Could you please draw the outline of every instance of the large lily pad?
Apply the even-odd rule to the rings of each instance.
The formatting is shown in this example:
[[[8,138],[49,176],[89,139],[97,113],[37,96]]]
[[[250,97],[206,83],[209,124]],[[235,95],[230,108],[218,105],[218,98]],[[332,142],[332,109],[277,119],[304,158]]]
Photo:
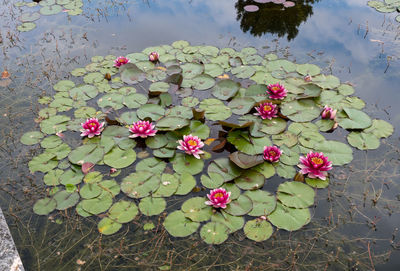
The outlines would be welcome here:
[[[160,184],[161,179],[159,175],[154,175],[154,173],[147,171],[138,171],[131,174],[124,178],[121,184],[121,189],[128,197],[135,198],[141,198],[149,196],[151,192],[156,191]]]
[[[259,219],[255,219],[247,222],[244,227],[244,232],[247,237],[252,240],[259,242],[267,240],[272,234],[273,233],[273,229],[270,223],[264,220]]]
[[[276,208],[268,217],[269,221],[275,226],[280,229],[283,229],[289,231],[294,231],[299,229],[310,222],[311,216],[309,209],[298,209],[285,206],[278,202]]]
[[[195,222],[187,218],[186,218],[183,212],[179,210],[178,210],[169,214],[166,218],[163,224],[165,228],[169,233],[170,234],[175,237],[185,237],[190,235],[195,232],[199,228],[200,224],[201,223]]]
[[[277,193],[277,197],[281,203],[289,207],[300,208],[305,208],[310,206],[314,203],[315,191],[307,185],[303,183],[299,182],[291,182],[285,182],[279,185]]]

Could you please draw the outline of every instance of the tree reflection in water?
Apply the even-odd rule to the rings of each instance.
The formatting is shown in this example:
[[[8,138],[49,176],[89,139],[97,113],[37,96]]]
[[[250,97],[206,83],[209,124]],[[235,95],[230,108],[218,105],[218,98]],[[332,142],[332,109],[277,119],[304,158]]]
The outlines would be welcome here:
[[[240,21],[240,26],[243,32],[249,32],[254,36],[261,36],[267,33],[275,34],[279,37],[282,37],[286,35],[289,41],[295,38],[299,32],[298,28],[302,22],[305,22],[313,13],[313,9],[312,5],[320,0],[299,0],[295,1],[295,6],[289,8],[285,8],[280,4],[268,3],[262,4],[256,3],[251,0],[238,0],[234,7],[237,9],[237,20]],[[243,9],[247,5],[254,5],[255,3],[259,8],[259,10],[255,12],[248,12]]]

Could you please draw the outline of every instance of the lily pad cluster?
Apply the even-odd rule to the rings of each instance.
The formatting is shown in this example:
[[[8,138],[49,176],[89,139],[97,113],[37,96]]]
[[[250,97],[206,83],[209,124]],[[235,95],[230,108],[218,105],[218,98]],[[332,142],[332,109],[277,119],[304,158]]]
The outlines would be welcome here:
[[[31,12],[25,12],[18,18],[21,24],[17,26],[17,29],[22,32],[26,32],[31,30],[36,27],[36,23],[33,22],[37,20],[43,15],[54,15],[62,12],[66,12],[69,15],[73,16],[81,14],[84,11],[81,9],[83,6],[83,0],[43,0],[38,2],[18,2],[13,5],[19,7],[29,7],[29,8],[38,6],[41,8],[37,11]]]
[[[40,145],[44,152],[32,158],[28,165],[32,173],[41,172],[47,189],[46,197],[37,201],[32,210],[39,215],[47,215],[54,211],[74,208],[82,217],[101,216],[98,228],[102,234],[113,234],[140,214],[147,216],[159,215],[166,210],[168,197],[188,197],[179,210],[168,213],[163,224],[170,234],[177,237],[185,237],[198,231],[205,242],[215,245],[224,242],[231,233],[242,229],[247,237],[256,241],[268,240],[275,228],[290,231],[298,230],[311,221],[309,207],[314,204],[315,189],[328,186],[329,180],[295,178],[299,157],[311,151],[323,152],[336,167],[347,164],[353,160],[353,150],[349,145],[340,141],[326,139],[324,135],[338,126],[349,131],[347,138],[350,145],[362,150],[378,148],[379,139],[393,134],[393,126],[382,120],[373,120],[363,112],[364,102],[353,95],[354,87],[343,83],[335,76],[322,74],[318,66],[311,64],[298,64],[271,54],[261,56],[255,48],[250,47],[237,51],[231,48],[219,48],[212,46],[192,46],[186,41],[177,41],[172,44],[146,48],[142,52],[125,55],[131,62],[118,68],[113,66],[114,56],[94,56],[90,65],[72,70],[70,80],[61,80],[54,85],[54,95],[41,97],[39,103],[44,104],[36,120],[41,129],[22,135],[21,142],[26,145]],[[223,188],[230,193],[231,201],[225,209],[215,209],[205,204],[207,198],[198,193],[202,189]],[[205,141],[204,154],[198,159],[177,149],[178,140],[189,133]],[[146,120],[154,123],[158,132],[155,136],[144,139],[130,139],[129,125],[139,120]],[[81,123],[95,117],[106,123],[101,135],[82,139],[80,135]],[[280,109],[278,116],[271,119],[263,119],[255,115],[255,107],[266,101],[275,103]],[[268,100],[267,84],[283,83],[288,92],[283,100]],[[283,152],[278,162],[272,163],[263,160],[264,146],[277,145]],[[275,174],[287,180],[279,185],[276,192],[263,189],[264,184]],[[321,119],[320,114],[325,105],[337,109],[336,120]],[[153,51],[160,55],[158,63],[149,61],[148,56]],[[210,127],[215,135],[210,139]]]
[[[398,0],[385,0],[383,1],[368,1],[368,6],[372,7],[373,8],[379,12],[384,13],[400,12],[400,1]],[[396,22],[400,22],[400,15],[397,15],[395,18]]]

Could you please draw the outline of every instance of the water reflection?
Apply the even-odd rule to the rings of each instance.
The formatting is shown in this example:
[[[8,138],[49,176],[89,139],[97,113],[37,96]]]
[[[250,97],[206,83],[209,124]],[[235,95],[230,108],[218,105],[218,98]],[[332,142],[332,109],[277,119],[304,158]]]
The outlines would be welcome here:
[[[245,32],[249,32],[254,36],[258,37],[268,33],[275,34],[280,38],[286,36],[289,41],[295,38],[299,31],[300,24],[306,21],[313,13],[313,4],[320,0],[300,0],[295,2],[296,4],[294,7],[284,8],[283,5],[271,3],[259,4],[258,5],[260,9],[256,12],[248,12],[244,10],[244,6],[254,3],[250,0],[239,0],[235,5],[237,12],[237,20],[240,21],[240,28]]]

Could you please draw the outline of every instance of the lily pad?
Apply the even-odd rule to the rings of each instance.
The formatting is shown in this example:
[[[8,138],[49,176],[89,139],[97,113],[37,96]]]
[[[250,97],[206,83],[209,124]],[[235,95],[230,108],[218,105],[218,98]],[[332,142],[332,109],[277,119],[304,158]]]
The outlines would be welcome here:
[[[170,234],[175,237],[185,237],[190,235],[197,231],[201,223],[195,222],[187,218],[186,218],[183,212],[179,210],[178,210],[171,213],[166,217],[164,222],[163,224],[165,228],[169,233]]]
[[[232,200],[227,206],[225,210],[226,213],[236,216],[241,216],[249,213],[253,208],[253,204],[250,198],[242,194],[236,200]]]
[[[268,137],[254,138],[249,135],[247,131],[243,131],[237,130],[228,134],[227,140],[232,144],[240,151],[246,154],[250,155],[254,155],[263,153],[264,149],[264,146],[269,146],[271,145],[271,141]]]
[[[182,173],[179,177],[179,185],[176,192],[174,193],[177,195],[185,195],[191,192],[192,190],[196,185],[196,181],[195,179],[191,174],[187,173]]]
[[[27,145],[34,145],[40,142],[43,137],[44,137],[43,133],[42,133],[38,131],[31,131],[33,132],[28,132],[23,135],[20,140],[22,144]]]
[[[357,148],[361,150],[376,149],[380,146],[380,142],[378,137],[376,137],[373,133],[357,132],[352,132],[348,134],[347,139],[350,145]]]
[[[301,208],[305,208],[310,206],[314,204],[314,200],[315,194],[314,190],[307,185],[300,182],[293,181],[289,182],[285,182],[279,185],[277,193],[277,197],[281,203],[288,207]]]
[[[281,107],[281,113],[287,117],[291,120],[295,122],[306,122],[311,121],[320,116],[320,110],[319,108],[312,99],[303,99],[301,100],[295,100],[290,102],[284,103]]]
[[[304,209],[298,209],[285,206],[278,202],[275,210],[268,216],[268,220],[275,226],[280,229],[283,229],[289,231],[294,231],[299,229],[310,222],[311,218],[310,212],[308,208]]]
[[[270,223],[264,220],[258,219],[252,219],[254,220],[247,221],[244,227],[244,232],[247,238],[259,242],[267,240],[272,235],[273,231],[273,229]]]
[[[337,121],[341,127],[345,129],[363,129],[371,126],[372,122],[369,116],[365,113],[359,110],[351,108],[343,108],[343,110],[346,114],[348,118],[341,118]]]
[[[235,184],[240,188],[244,190],[253,190],[262,188],[264,184],[265,179],[263,175],[260,173],[256,171],[252,170],[247,170],[242,173],[239,177],[235,179]]]
[[[185,216],[195,222],[202,222],[210,220],[211,217],[213,213],[213,209],[212,207],[205,204],[205,203],[207,199],[203,197],[193,197],[183,203],[181,209]]]
[[[210,120],[215,121],[220,120],[224,120],[228,118],[232,115],[231,109],[229,107],[225,106],[223,102],[219,100],[210,98],[211,99],[206,99],[201,102],[199,108],[205,111],[205,117]]]
[[[98,231],[102,234],[107,235],[111,235],[119,231],[122,226],[122,224],[114,220],[107,217],[105,217],[99,222],[98,227]]]
[[[335,141],[325,141],[315,145],[315,150],[319,152],[323,152],[325,156],[327,156],[329,161],[331,161],[333,165],[344,165],[350,163],[353,159],[353,152],[351,148],[347,145],[341,142]]]
[[[123,150],[118,147],[114,147],[113,149],[104,156],[104,163],[110,166],[111,167],[119,169],[119,168],[123,168],[127,167],[133,163],[136,159],[136,152],[132,149]]]
[[[154,173],[147,171],[137,171],[132,173],[123,179],[121,185],[121,189],[128,197],[135,198],[141,198],[149,196],[153,192],[157,190],[160,184],[161,179],[159,175],[154,175]]]
[[[34,203],[33,210],[34,212],[39,215],[47,215],[56,209],[57,203],[55,199],[51,198],[46,198],[38,200],[35,204]]]
[[[329,178],[326,178],[326,180],[322,180],[318,178],[305,178],[305,182],[310,186],[316,188],[325,188],[329,186]]]
[[[223,224],[216,222],[209,222],[202,227],[200,231],[200,235],[201,237],[206,243],[211,244],[220,244],[227,240],[229,231],[229,228]]]
[[[225,79],[218,82],[213,89],[212,92],[213,95],[221,100],[227,100],[235,95],[238,91],[240,87],[240,84],[234,81],[229,79]]]
[[[65,191],[60,191],[54,195],[54,198],[57,203],[57,205],[56,209],[59,210],[64,210],[71,207],[76,205],[78,203],[79,199],[80,198],[78,193],[76,192],[72,193]]]
[[[270,193],[266,191],[260,190],[255,190],[251,191],[247,191],[243,194],[245,195],[251,199],[253,203],[253,209],[248,214],[248,215],[257,217],[265,215],[264,216],[268,215],[275,210],[276,206],[276,200],[275,196]]]
[[[145,197],[146,198],[142,198],[139,204],[139,208],[142,213],[147,216],[159,215],[161,213],[165,210],[167,204],[165,200],[166,199],[161,198]]]
[[[180,174],[187,173],[192,174],[190,175],[195,175],[199,173],[203,170],[204,165],[204,161],[200,159],[197,159],[193,156],[181,153],[176,153],[175,157],[170,161],[172,164],[175,171]]]

